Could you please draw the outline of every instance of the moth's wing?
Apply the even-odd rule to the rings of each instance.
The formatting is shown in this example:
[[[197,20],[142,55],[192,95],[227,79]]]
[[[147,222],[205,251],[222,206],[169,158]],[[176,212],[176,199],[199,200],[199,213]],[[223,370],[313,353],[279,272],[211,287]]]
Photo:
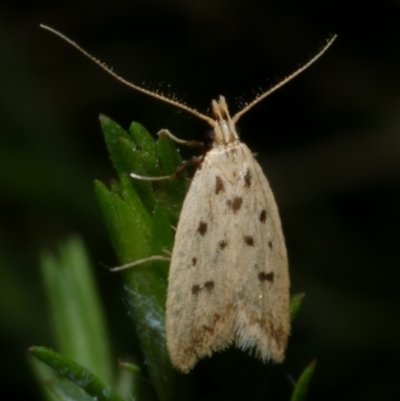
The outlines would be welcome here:
[[[173,365],[183,372],[188,372],[200,358],[211,355],[213,351],[222,350],[234,342],[234,310],[232,302],[233,287],[232,262],[228,251],[223,252],[225,234],[230,230],[224,214],[219,214],[219,206],[215,203],[223,198],[217,196],[218,184],[215,177],[219,175],[218,153],[212,149],[207,154],[201,166],[196,172],[184,202],[177,228],[169,275],[166,315],[166,333],[167,345]]]
[[[271,359],[276,362],[283,362],[290,327],[289,302],[290,302],[288,265],[287,254],[278,211],[272,191],[264,174],[257,162],[251,155],[250,151],[245,144],[240,144],[246,161],[242,175],[248,178],[237,186],[238,193],[244,193],[241,209],[237,212],[237,216],[241,222],[240,231],[232,238],[237,248],[242,248],[240,255],[240,261],[236,268],[241,273],[234,276],[234,284],[236,304],[235,313],[235,346],[252,351],[260,358],[265,361]]]
[[[238,142],[214,148],[208,152],[201,167],[196,173],[184,203],[177,229],[169,276],[166,318],[167,344],[172,363],[180,370],[187,372],[192,368],[198,359],[225,348],[234,341],[239,348],[256,350],[256,355],[265,360],[271,358],[276,361],[282,361],[289,330],[289,284],[286,251],[277,208],[266,178],[246,145]]]

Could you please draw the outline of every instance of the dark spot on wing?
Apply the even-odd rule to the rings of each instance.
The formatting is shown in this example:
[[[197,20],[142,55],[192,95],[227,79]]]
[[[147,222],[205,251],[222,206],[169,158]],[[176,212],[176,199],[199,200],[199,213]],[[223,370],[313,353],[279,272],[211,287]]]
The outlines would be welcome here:
[[[204,289],[210,292],[214,289],[215,283],[214,285],[214,281],[210,280],[211,281],[206,281],[203,286],[198,285],[200,284],[193,285],[191,290],[192,294],[197,295]]]
[[[187,353],[192,357],[193,353],[193,348],[197,346],[204,348],[205,343],[213,336],[216,324],[220,320],[221,316],[214,312],[213,319],[210,325],[205,325],[197,326],[196,322],[194,322],[192,333],[192,341],[193,347],[187,349]],[[183,350],[186,351],[186,349]]]
[[[252,186],[251,185],[252,177],[251,171],[248,169],[244,178],[245,182],[245,186],[248,187]]]
[[[208,281],[204,283],[204,288],[208,290],[208,291],[212,291],[214,288],[214,281]]]
[[[200,221],[197,231],[198,232],[203,236],[204,236],[207,230],[207,223],[206,223],[202,221]]]
[[[199,295],[197,294],[201,291],[201,287],[200,286],[196,284],[197,285],[193,285],[191,290],[192,292],[192,294],[197,295]]]
[[[224,249],[227,245],[229,243],[225,240],[223,240],[218,243],[218,244],[220,248],[220,249]]]
[[[265,222],[267,218],[267,213],[265,209],[261,211],[259,216],[259,220],[263,223],[265,223]]]
[[[260,272],[258,275],[259,280],[262,281],[268,281],[272,283],[274,280],[274,273],[272,272],[268,273],[264,272]]]
[[[244,235],[244,241],[246,244],[246,245],[250,246],[254,246],[254,240],[253,236]]]
[[[234,212],[237,212],[241,207],[243,201],[241,197],[235,197],[232,203],[232,208]]]
[[[216,181],[215,192],[217,195],[221,192],[223,192],[225,188],[223,182],[221,178],[222,177],[216,176]]]
[[[229,207],[232,208],[233,212],[235,213],[241,208],[243,200],[241,197],[236,197],[232,200],[227,200],[227,202],[226,202]]]
[[[197,263],[197,259],[198,258],[194,257],[192,259],[192,264],[194,267]]]
[[[271,250],[273,249],[273,245],[272,241],[268,241],[268,245]]]
[[[215,333],[214,332],[214,328],[209,326],[203,325],[202,327],[205,332],[209,332],[211,334]]]

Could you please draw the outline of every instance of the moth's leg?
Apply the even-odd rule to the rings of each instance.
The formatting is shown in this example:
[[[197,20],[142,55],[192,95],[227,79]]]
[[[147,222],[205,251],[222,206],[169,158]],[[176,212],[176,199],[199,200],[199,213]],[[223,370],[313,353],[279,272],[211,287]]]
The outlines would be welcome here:
[[[120,266],[115,267],[110,269],[111,272],[114,272],[123,270],[143,264],[148,262],[157,261],[166,261],[170,262],[171,258],[166,256],[162,256],[156,255],[139,260]]]
[[[168,137],[175,142],[179,144],[184,145],[190,147],[197,147],[204,148],[204,143],[202,142],[197,141],[193,140],[188,141],[180,139],[175,136],[167,129],[161,129],[157,134],[160,138],[160,136],[164,136]]]
[[[155,181],[170,180],[177,179],[185,171],[187,167],[200,164],[204,157],[203,155],[201,156],[194,156],[190,159],[182,163],[176,170],[172,175],[167,176],[153,177],[143,176],[133,173],[130,174],[132,178],[149,181]],[[204,149],[204,144],[201,142],[193,140],[189,141],[182,140],[174,136],[170,131],[166,129],[162,129],[156,134],[159,136],[166,136],[175,142],[179,144],[191,147],[199,147]]]
[[[184,161],[176,170],[174,174],[171,175],[171,179],[175,179],[179,178],[182,173],[189,167],[191,166],[195,166],[199,165],[202,161],[204,157],[203,155],[201,156],[193,156],[188,160]]]
[[[200,164],[203,159],[203,155],[198,157],[194,156],[192,158],[182,163],[176,170],[172,175],[155,177],[146,176],[142,176],[135,173],[131,173],[130,175],[132,178],[147,181],[155,181],[170,180],[177,179],[184,171],[187,167]]]

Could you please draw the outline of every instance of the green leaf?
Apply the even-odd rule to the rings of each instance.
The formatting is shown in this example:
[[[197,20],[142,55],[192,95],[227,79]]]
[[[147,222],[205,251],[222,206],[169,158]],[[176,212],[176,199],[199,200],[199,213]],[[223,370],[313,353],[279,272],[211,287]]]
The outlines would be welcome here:
[[[123,150],[124,144],[129,143],[130,139],[129,135],[117,124],[106,116],[100,115],[100,121],[103,131],[106,143],[111,159],[119,174],[129,174],[129,159],[125,158]]]
[[[86,251],[82,242],[79,238],[75,237],[60,245],[58,257],[49,252],[43,252],[41,259],[41,265],[51,317],[58,346],[62,354],[83,364],[104,380],[110,380],[112,375],[111,368],[111,361],[108,337],[101,305],[92,269]]]
[[[154,160],[156,160],[156,152],[154,139],[144,126],[136,122],[132,122],[130,129],[130,136],[137,145],[138,149],[141,151],[142,155],[146,161],[145,164],[147,168],[151,169],[153,168]]]
[[[167,188],[164,188],[164,191],[159,191],[156,193],[158,201],[163,204],[170,210],[175,220],[178,221],[181,208],[188,189],[188,183],[185,179],[187,176],[186,172],[182,172],[176,179],[167,181]],[[165,136],[160,136],[156,144],[158,156],[165,175],[173,175],[182,164],[182,161],[178,152],[174,144],[170,138]]]
[[[155,144],[149,133],[140,124],[132,123],[131,131],[136,135],[130,135],[125,131],[116,123],[107,117],[101,116],[100,120],[104,134],[107,147],[109,151],[111,159],[120,177],[124,175],[129,176],[131,172],[145,176],[155,176],[160,175],[160,169],[153,165],[147,161],[155,158]],[[150,182],[138,180],[131,180],[131,184],[136,190],[140,198],[148,212],[152,211],[155,205],[155,199]],[[148,141],[151,140],[151,145]]]
[[[31,355],[29,355],[29,361],[41,386],[42,394],[43,399],[50,401],[93,401],[93,398],[88,395],[85,391],[72,382],[59,375],[56,371],[46,364],[37,359]]]
[[[316,364],[316,360],[314,360],[306,367],[299,378],[292,394],[291,401],[305,401],[306,399],[309,386],[312,376],[315,370]]]
[[[86,392],[86,393],[100,401],[122,401],[124,400],[107,385],[102,382],[99,378],[90,371],[74,361],[59,354],[44,347],[31,347],[29,350],[33,356],[54,369],[60,374],[74,383]],[[60,387],[58,385],[54,390],[60,391]],[[77,398],[80,400],[84,398]]]
[[[292,296],[290,302],[290,312],[291,320],[295,320],[294,319],[297,315],[302,305],[305,295],[304,293],[300,293]]]
[[[123,264],[144,258],[149,256],[150,248],[151,222],[151,218],[145,209],[133,187],[128,188],[130,177],[124,177],[121,186],[121,191],[129,200],[128,202],[120,195],[110,192],[105,185],[97,181],[95,183],[96,194],[102,210],[112,244],[118,256],[120,263]]]
[[[142,181],[132,179],[127,175],[126,166],[138,169],[130,171],[140,175],[153,176],[171,175],[182,162],[176,149],[169,139],[161,138],[156,142],[140,124],[132,123],[130,132],[132,141],[131,147],[114,145],[126,141],[127,133],[122,133],[119,140],[118,135],[119,129],[103,117],[107,124],[102,123],[108,147],[112,147],[112,160],[119,174],[120,185],[113,184],[111,191],[104,184],[96,182],[96,192],[109,234],[120,264],[127,264],[150,256],[165,255],[164,250],[172,250],[174,233],[171,226],[176,224],[187,186],[184,180],[153,182],[144,182],[152,192],[152,196],[148,196],[147,190],[137,185]],[[168,262],[158,261],[144,263],[124,272],[126,296],[129,311],[135,322],[137,332],[149,376],[160,400],[165,401],[187,398],[188,376],[181,375],[171,365],[165,343],[165,305],[167,288]],[[130,165],[126,160],[133,160]]]
[[[171,252],[173,247],[174,241],[174,234],[171,225],[171,220],[169,211],[163,206],[159,205],[155,208],[152,222],[151,237],[151,255],[161,255],[165,254],[164,250]],[[162,273],[166,280],[168,271],[165,268],[165,264],[163,264],[163,268]],[[161,262],[153,262],[153,266],[157,265]]]

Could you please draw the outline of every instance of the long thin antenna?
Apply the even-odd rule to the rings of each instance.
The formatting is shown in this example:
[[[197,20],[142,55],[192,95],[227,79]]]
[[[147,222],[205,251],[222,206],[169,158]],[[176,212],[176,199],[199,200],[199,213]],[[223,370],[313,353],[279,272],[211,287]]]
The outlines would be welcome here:
[[[76,43],[58,31],[46,25],[40,24],[40,27],[51,32],[65,41],[74,47],[84,55],[91,60],[116,79],[125,85],[140,92],[175,106],[190,113],[203,120],[213,127],[216,127],[216,121],[213,119],[186,105],[168,97],[141,87],[128,81],[116,73],[109,67],[86,51]],[[257,97],[241,110],[232,117],[232,122],[236,124],[240,117],[248,111],[255,105],[293,79],[305,70],[324,54],[336,39],[337,35],[333,35],[328,41],[321,51],[303,66],[270,89]]]
[[[51,32],[65,41],[74,47],[88,58],[98,65],[104,70],[119,81],[129,87],[153,97],[160,100],[173,105],[186,111],[192,114],[205,121],[213,127],[215,126],[215,121],[211,118],[186,105],[175,100],[169,98],[165,96],[141,87],[134,84],[126,80],[122,77],[116,73],[109,67],[105,64],[90,54],[76,43],[58,31],[46,25],[40,24],[40,27]]]
[[[305,65],[301,67],[296,71],[281,81],[276,85],[267,91],[257,97],[246,106],[242,110],[235,114],[232,118],[233,123],[237,123],[240,117],[253,107],[255,105],[284,85],[303,72],[325,53],[335,40],[338,35],[333,35],[327,42],[327,43],[318,54],[317,54],[309,61]]]

